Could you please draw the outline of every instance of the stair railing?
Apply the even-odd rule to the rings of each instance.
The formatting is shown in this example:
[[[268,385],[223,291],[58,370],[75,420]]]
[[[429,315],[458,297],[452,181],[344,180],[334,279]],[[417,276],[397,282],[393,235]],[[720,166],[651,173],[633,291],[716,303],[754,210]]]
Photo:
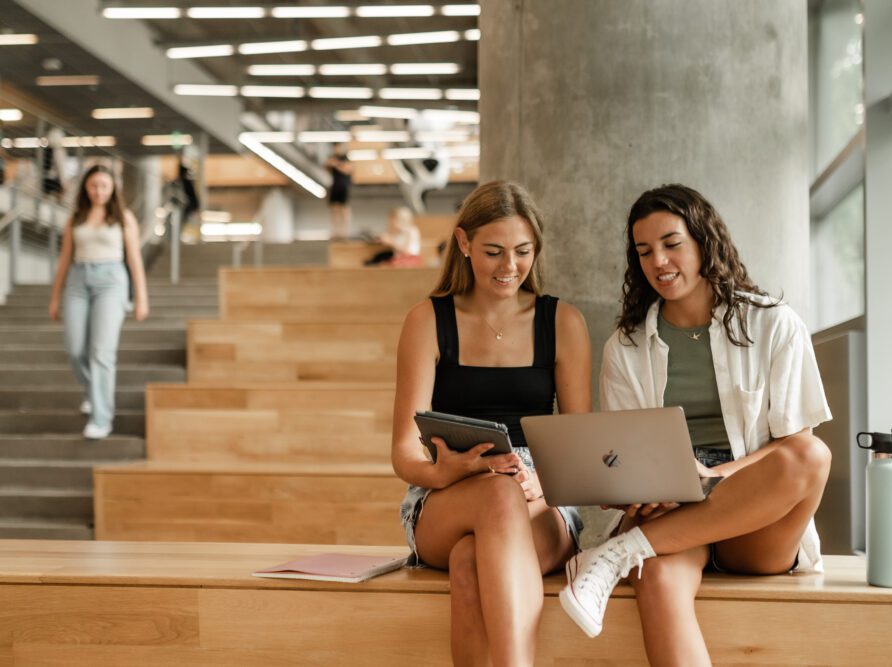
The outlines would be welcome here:
[[[9,209],[0,220],[0,235],[8,226],[9,230],[9,282],[11,286],[17,284],[17,279],[22,239],[22,223],[30,219],[47,228],[48,233],[47,250],[49,261],[48,281],[52,282],[55,272],[58,255],[58,243],[59,233],[64,227],[68,209],[59,203],[40,194],[27,189],[10,185],[3,185],[9,194]]]

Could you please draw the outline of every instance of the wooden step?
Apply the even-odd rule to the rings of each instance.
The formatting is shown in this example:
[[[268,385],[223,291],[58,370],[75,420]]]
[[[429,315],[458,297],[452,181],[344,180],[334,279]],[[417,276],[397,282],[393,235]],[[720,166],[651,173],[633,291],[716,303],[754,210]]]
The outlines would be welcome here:
[[[244,384],[224,387],[200,384],[150,384],[146,386],[146,404],[147,454],[151,460],[289,463],[329,461],[389,463],[394,387],[388,383],[308,383],[296,384]]]
[[[438,274],[438,269],[411,269],[383,268],[373,271],[361,269],[297,268],[220,268],[220,318],[225,320],[285,321],[294,322],[401,322],[411,306],[425,298],[433,288]]]
[[[340,544],[400,543],[403,539],[398,508],[407,486],[395,476],[389,464],[225,464],[148,461],[126,465],[101,466],[94,469],[94,486],[96,535],[99,539],[211,541],[216,542],[306,542]]]
[[[188,325],[188,381],[242,382],[251,381],[378,381],[395,379],[396,350],[401,328],[400,323],[346,322],[323,323],[226,321],[220,320],[191,320]]]
[[[193,667],[291,665],[437,666],[449,664],[449,591],[446,573],[428,569],[396,571],[360,584],[254,578],[251,571],[304,556],[334,551],[394,555],[407,553],[404,547],[370,547],[285,544],[226,544],[0,540],[0,580],[5,594],[0,614],[0,664],[60,664],[76,666],[187,664]],[[851,665],[888,666],[888,640],[882,629],[892,625],[892,590],[866,586],[864,562],[856,557],[829,556],[826,574],[747,577],[707,574],[697,600],[698,613],[715,665]],[[562,573],[545,577],[545,603],[537,644],[536,665],[647,666],[633,593],[628,585],[619,585],[609,603],[602,636],[589,640],[562,611],[556,596],[565,583]]]

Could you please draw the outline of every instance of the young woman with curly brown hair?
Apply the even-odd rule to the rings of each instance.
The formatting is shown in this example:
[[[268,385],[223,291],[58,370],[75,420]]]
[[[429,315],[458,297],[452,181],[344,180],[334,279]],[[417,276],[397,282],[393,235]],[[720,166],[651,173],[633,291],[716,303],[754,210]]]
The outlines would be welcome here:
[[[701,194],[683,185],[669,185],[646,192],[632,206],[627,223],[627,266],[618,329],[605,345],[600,381],[602,409],[609,410],[683,406],[701,475],[721,475],[725,478],[705,501],[683,505],[633,505],[627,508],[617,536],[578,555],[567,564],[569,583],[560,596],[565,610],[591,637],[599,633],[608,599],[618,580],[637,568],[630,578],[636,593],[647,654],[652,665],[710,665],[709,655],[695,613],[694,601],[704,568],[743,574],[774,574],[797,570],[822,570],[819,543],[812,518],[820,501],[830,468],[830,451],[810,430],[830,417],[808,333],[801,319],[786,305],[771,298],[750,279],[721,217]]]

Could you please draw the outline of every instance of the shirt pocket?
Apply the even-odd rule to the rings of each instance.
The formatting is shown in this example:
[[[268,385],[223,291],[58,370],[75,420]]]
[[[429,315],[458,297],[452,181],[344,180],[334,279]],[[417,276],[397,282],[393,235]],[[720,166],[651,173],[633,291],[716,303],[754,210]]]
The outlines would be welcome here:
[[[740,400],[743,432],[745,448],[747,453],[751,453],[755,451],[765,442],[769,439],[767,419],[767,413],[765,419],[761,419],[763,411],[762,409],[765,389],[764,384],[757,386],[753,389],[743,389],[740,385],[736,389]]]

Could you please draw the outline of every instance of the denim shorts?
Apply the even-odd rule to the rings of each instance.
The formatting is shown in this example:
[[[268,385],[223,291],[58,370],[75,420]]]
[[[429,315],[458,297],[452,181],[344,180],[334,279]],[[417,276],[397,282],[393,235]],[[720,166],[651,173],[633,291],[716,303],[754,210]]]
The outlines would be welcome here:
[[[730,448],[694,447],[694,454],[696,459],[707,468],[711,468],[733,460],[733,455]]]
[[[426,567],[425,563],[418,557],[415,536],[415,526],[422,513],[424,503],[432,490],[410,484],[400,507],[400,518],[405,532],[407,543],[412,552],[407,562],[407,567]],[[580,537],[584,525],[577,507],[557,507],[564,520],[568,535],[572,538],[575,548],[579,551]],[[530,471],[535,469],[528,448],[524,447],[516,447],[515,451]]]

